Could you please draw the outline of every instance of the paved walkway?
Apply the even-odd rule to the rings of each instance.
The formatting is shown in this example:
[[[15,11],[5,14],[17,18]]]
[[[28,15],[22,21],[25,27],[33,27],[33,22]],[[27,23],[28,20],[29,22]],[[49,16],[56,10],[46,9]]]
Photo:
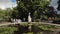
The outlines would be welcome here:
[[[60,27],[60,24],[57,24],[49,23],[37,22],[37,23],[43,24],[46,25],[54,25]],[[0,24],[0,26],[12,25],[15,24],[21,24],[19,23],[12,23],[8,22],[10,23],[4,23]],[[26,22],[20,22],[23,23],[28,23]],[[32,22],[32,23],[36,23],[36,22]]]
[[[57,32],[60,32],[60,25],[58,24],[47,23],[39,22],[31,22],[34,23],[38,23],[46,25],[52,25],[57,26]],[[5,26],[12,25],[24,23],[28,23],[26,22],[22,22],[20,23],[4,23],[0,24],[0,26]],[[28,24],[31,25],[33,24]]]

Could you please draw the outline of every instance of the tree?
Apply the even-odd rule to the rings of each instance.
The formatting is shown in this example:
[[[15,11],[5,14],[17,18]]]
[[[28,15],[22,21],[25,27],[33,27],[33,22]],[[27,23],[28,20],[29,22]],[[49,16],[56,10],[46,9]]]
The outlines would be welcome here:
[[[15,6],[12,10],[11,14],[11,18],[17,18],[18,16],[18,12],[16,7]]]
[[[56,9],[60,10],[60,0],[58,2],[58,8]]]
[[[60,11],[60,0],[58,0],[58,5],[57,10]],[[57,14],[57,16],[60,20],[60,14]]]
[[[31,13],[31,18],[34,19],[34,17],[36,16],[36,19],[39,19],[41,15],[45,15],[46,12],[48,12],[46,11],[47,9],[46,9],[46,6],[48,6],[49,3],[49,1],[46,0],[17,0],[17,10],[18,10],[18,15],[20,19],[23,20],[23,18],[25,18],[27,22],[28,14],[29,12]],[[35,15],[36,14],[36,15]],[[17,17],[18,18],[18,17]]]
[[[56,14],[57,16],[57,12],[53,10],[55,9],[51,6],[48,6],[48,10],[47,14],[48,18],[51,17],[57,17]]]
[[[12,10],[11,8],[8,8],[4,10],[0,9],[0,16],[1,20],[2,18],[6,20],[8,19],[9,21],[11,19],[11,15],[13,11]]]

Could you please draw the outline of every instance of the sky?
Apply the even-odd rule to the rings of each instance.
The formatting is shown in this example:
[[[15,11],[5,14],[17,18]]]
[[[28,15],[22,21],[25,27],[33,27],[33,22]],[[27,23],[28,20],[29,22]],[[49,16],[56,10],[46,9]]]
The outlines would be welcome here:
[[[16,5],[16,0],[0,0],[0,8],[3,9],[15,7],[17,4]]]
[[[52,6],[56,9],[58,6],[58,2],[57,4],[58,0],[52,0],[50,4],[50,6]]]
[[[16,5],[16,0],[0,0],[0,8],[4,9],[7,8],[11,8],[16,6],[17,4]],[[59,0],[52,0],[50,4],[50,6],[52,6],[56,9],[58,5],[57,2]]]
[[[58,3],[57,4],[58,0],[52,0],[50,4],[51,7],[52,5],[57,12],[57,14],[60,14],[60,11],[58,9],[57,11]]]

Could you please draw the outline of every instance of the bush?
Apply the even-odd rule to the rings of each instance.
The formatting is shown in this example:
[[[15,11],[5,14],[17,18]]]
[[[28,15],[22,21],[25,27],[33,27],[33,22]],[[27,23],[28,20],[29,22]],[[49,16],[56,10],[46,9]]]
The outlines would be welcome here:
[[[46,25],[38,23],[34,23],[36,24],[32,24],[34,25],[32,26],[36,28],[37,27],[44,31],[47,31],[45,30],[50,31],[55,31],[57,27],[53,25]]]
[[[0,34],[13,34],[16,29],[17,31],[17,28],[13,27],[0,27]]]

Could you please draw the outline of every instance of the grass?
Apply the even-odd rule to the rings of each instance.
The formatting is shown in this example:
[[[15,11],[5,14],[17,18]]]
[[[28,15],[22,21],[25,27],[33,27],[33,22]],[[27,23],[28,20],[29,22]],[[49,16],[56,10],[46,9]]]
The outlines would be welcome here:
[[[30,33],[26,33],[29,34],[33,34],[33,32],[28,32]]]
[[[47,25],[36,23],[32,25],[34,26],[32,27],[36,28],[36,27],[41,29],[45,31],[47,30],[50,31],[55,31],[56,29],[56,27],[52,25]],[[14,34],[14,30],[15,31],[18,29],[14,27],[9,27],[7,26],[3,27],[5,26],[1,27],[0,28],[0,34]],[[21,23],[20,26],[24,26],[24,27],[28,26],[28,23]],[[33,32],[29,32],[26,34],[33,34]],[[24,32],[23,34],[25,34]],[[38,32],[37,34],[39,34]]]
[[[0,34],[13,34],[16,29],[17,31],[17,28],[13,27],[0,27]]]
[[[38,23],[34,23],[33,26],[35,26],[45,31],[45,30],[50,31],[55,31],[57,27],[54,25],[47,25]]]
[[[26,34],[33,34],[33,32],[29,32]],[[22,33],[25,34],[27,33]]]

